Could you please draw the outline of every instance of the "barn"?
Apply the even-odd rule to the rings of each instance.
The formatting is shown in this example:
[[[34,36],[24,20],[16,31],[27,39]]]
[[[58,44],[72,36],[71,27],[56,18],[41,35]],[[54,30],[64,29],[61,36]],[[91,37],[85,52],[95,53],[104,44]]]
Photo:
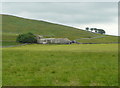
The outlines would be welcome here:
[[[70,44],[72,42],[67,38],[43,38],[43,36],[39,36],[41,35],[37,36],[37,43],[42,44]]]

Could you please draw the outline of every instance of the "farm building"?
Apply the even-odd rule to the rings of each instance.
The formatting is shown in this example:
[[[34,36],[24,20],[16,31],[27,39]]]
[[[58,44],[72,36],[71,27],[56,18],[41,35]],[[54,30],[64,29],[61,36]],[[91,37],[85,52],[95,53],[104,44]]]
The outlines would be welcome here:
[[[37,36],[37,43],[42,44],[70,44],[72,42],[67,38],[43,38],[43,36],[39,36],[41,35]]]

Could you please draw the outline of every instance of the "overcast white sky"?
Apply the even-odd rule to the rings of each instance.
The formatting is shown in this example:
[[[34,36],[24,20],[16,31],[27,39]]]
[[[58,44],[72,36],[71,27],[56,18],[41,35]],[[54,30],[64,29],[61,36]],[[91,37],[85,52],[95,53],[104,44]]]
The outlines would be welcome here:
[[[119,0],[0,0],[3,2],[119,2]]]
[[[77,2],[72,3],[67,0],[65,1],[67,2],[39,2],[33,1],[35,2],[30,2],[30,0],[26,2],[16,2],[18,1],[14,2],[11,1],[14,1],[16,0],[7,1],[9,0],[3,0],[2,5],[2,13],[6,14],[10,14],[22,17],[33,19],[49,21],[50,22],[62,24],[70,26],[77,27],[75,28],[85,29],[85,27],[91,27],[103,29],[105,30],[107,34],[114,35],[118,35],[118,4],[117,0],[115,1],[117,2],[112,2],[113,0],[109,0],[111,2],[108,2],[108,0],[105,2],[87,2],[88,0],[85,2],[78,2],[78,0],[75,1]],[[45,1],[49,1],[51,0],[47,0]],[[95,0],[91,0],[93,1]]]

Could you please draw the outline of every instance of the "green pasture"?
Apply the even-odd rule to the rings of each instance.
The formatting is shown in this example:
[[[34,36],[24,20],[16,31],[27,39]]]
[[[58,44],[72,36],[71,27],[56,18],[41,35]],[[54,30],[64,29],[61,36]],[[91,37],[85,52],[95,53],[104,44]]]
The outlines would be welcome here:
[[[41,20],[37,21],[39,20],[35,20],[27,19],[23,18],[9,15],[2,15],[2,32],[5,33],[14,33],[18,34],[23,33],[31,32],[35,34],[39,34],[41,35],[53,37],[64,38],[70,38],[68,39],[73,40],[78,38],[82,38],[86,37],[84,38],[99,36],[103,36],[100,34],[94,33],[79,29],[72,27],[67,26],[53,23],[47,22]]]
[[[2,87],[2,49],[0,49],[0,87]]]
[[[118,39],[120,37],[116,36],[108,36],[100,38],[87,39],[83,39],[77,40],[77,42],[84,43],[118,43],[119,42]]]
[[[93,39],[83,39],[77,40],[77,42],[82,43],[118,43],[118,36],[110,36],[106,35],[106,37]],[[14,33],[2,33],[2,41],[1,40],[0,43],[2,42],[2,47],[3,46],[9,46],[14,45],[18,45],[21,44],[16,42],[16,37],[17,39],[18,34]]]
[[[16,47],[6,48],[2,48],[3,54],[3,81],[2,85],[5,86],[117,86],[118,84],[118,44],[86,44],[58,45],[48,45],[34,44],[30,44],[32,45],[28,45]]]
[[[105,37],[109,35],[104,35],[96,33],[91,32],[76,28],[68,26],[58,24],[47,22],[40,20],[39,21],[37,20],[27,19],[23,18],[10,15],[1,15],[3,14],[0,15],[2,18],[2,44],[3,46],[16,45],[20,43],[16,43],[16,39],[18,35],[22,33],[26,33],[30,32],[34,34],[44,35],[42,36],[46,37],[63,38],[67,38],[71,40],[73,40],[80,39],[80,40],[76,41],[78,42],[83,43],[109,43],[118,42],[118,36],[113,36]],[[101,36],[105,36],[104,38],[92,39],[81,39],[82,38],[90,38],[99,37]]]
[[[7,46],[16,45],[21,44],[16,42],[16,37],[17,39],[18,34],[12,33],[2,33],[2,41],[0,41],[0,44],[2,44],[2,46]]]
[[[16,36],[17,38],[18,34],[12,33],[4,33],[3,31],[2,36],[2,40],[5,41],[16,41]]]

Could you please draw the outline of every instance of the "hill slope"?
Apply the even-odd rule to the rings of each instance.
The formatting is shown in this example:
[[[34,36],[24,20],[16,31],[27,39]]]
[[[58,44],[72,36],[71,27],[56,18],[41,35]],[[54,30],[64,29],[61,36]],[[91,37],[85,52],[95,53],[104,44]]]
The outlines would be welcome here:
[[[79,29],[63,25],[56,24],[43,21],[34,20],[22,18],[14,16],[8,15],[2,15],[2,27],[3,37],[3,41],[7,41],[7,42],[11,41],[15,41],[17,35],[21,33],[24,33],[31,32],[35,34],[39,34],[44,36],[45,35],[52,37],[68,38],[71,40],[73,40],[81,38],[89,38],[99,36],[103,36],[103,35],[95,33],[93,33]],[[112,41],[110,42],[114,42],[116,41]],[[105,34],[104,36],[106,36]],[[116,36],[115,38],[117,38]]]

